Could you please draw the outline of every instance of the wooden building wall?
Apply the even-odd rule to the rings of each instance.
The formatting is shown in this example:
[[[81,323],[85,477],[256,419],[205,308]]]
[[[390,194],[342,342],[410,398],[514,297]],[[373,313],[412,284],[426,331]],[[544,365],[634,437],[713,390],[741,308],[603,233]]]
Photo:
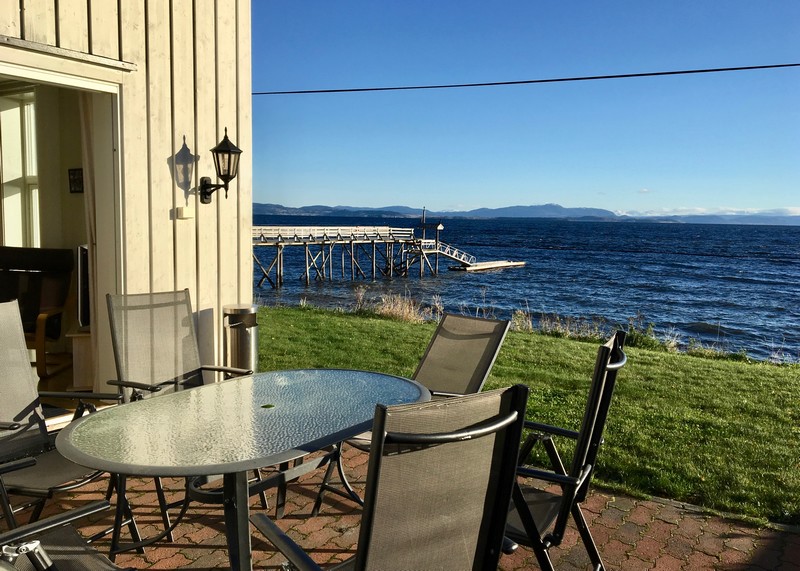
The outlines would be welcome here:
[[[250,38],[250,0],[11,0],[0,2],[0,62],[12,62],[23,67],[74,75],[80,90],[80,76],[118,85],[118,92],[96,108],[96,112],[111,114],[95,127],[117,129],[118,155],[95,153],[99,170],[111,168],[119,189],[98,188],[98,242],[113,244],[98,260],[101,288],[131,293],[189,288],[198,320],[203,360],[221,362],[222,308],[226,304],[252,302],[252,266],[250,232],[252,217],[252,148]],[[200,205],[196,190],[200,176],[215,177],[210,150],[221,139],[226,127],[231,140],[243,149],[238,176],[225,199],[223,190],[216,191],[211,205]],[[196,158],[190,183],[181,186],[173,164],[184,143]],[[104,349],[108,347],[104,332],[99,353],[101,377],[114,370]],[[104,290],[95,295],[95,308],[104,313]],[[191,217],[179,219],[176,212],[183,206]],[[113,199],[105,193],[119,193]]]

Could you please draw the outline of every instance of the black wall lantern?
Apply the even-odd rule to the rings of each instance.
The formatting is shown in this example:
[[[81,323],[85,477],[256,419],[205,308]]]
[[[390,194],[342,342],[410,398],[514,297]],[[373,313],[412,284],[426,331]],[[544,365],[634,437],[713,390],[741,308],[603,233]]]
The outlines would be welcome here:
[[[224,138],[218,145],[211,149],[218,179],[222,180],[223,184],[213,184],[210,177],[202,177],[200,180],[200,200],[202,204],[210,204],[213,192],[221,188],[225,188],[225,196],[227,199],[228,183],[236,177],[238,172],[239,156],[242,152],[238,147],[229,140],[226,127]]]

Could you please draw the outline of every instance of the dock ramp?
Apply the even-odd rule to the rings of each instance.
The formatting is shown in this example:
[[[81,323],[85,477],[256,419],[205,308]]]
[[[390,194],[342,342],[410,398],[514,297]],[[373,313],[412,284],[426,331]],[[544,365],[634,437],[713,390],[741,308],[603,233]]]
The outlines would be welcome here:
[[[433,240],[420,240],[420,248],[427,254],[438,254],[459,262],[459,266],[451,266],[449,269],[459,271],[482,271],[524,266],[525,262],[505,260],[478,262],[476,257],[442,242]]]

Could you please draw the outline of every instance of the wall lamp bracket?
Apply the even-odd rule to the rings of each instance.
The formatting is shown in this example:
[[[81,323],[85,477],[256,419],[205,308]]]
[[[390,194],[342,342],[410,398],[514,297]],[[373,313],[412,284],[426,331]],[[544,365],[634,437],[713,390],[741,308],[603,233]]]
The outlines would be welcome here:
[[[217,190],[224,188],[225,190],[225,197],[227,200],[228,188],[228,183],[216,184],[212,183],[212,179],[209,177],[202,177],[201,176],[199,190],[201,204],[211,204],[213,193]]]

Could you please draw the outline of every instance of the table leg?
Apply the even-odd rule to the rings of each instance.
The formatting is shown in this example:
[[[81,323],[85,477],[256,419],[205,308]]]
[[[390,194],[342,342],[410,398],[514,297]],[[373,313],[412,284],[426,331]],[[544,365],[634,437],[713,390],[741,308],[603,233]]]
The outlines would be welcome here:
[[[246,472],[223,474],[223,503],[230,565],[233,571],[252,571],[252,560],[251,541],[249,525],[249,500],[247,476]]]

